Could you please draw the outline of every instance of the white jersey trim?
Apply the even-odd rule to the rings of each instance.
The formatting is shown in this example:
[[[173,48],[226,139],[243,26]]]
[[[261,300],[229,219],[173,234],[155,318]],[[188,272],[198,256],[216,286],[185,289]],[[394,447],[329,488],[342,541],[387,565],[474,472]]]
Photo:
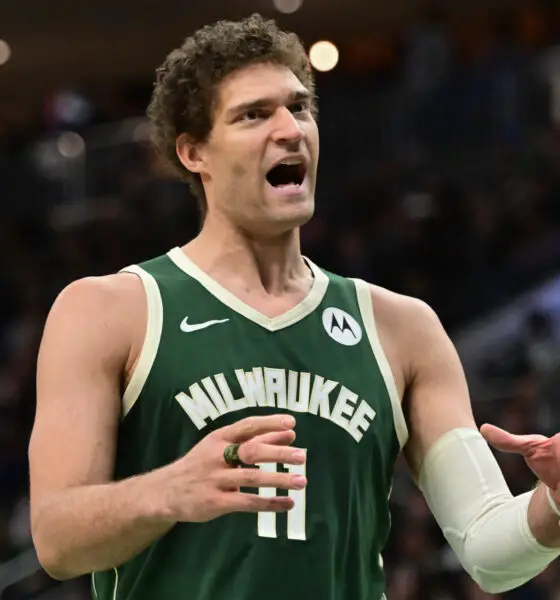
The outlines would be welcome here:
[[[374,355],[384,380],[387,391],[390,399],[395,430],[401,450],[403,449],[408,439],[409,434],[408,429],[402,408],[402,404],[390,365],[387,359],[379,338],[375,319],[370,285],[365,281],[358,279],[353,279],[356,289],[358,302],[364,326]]]
[[[308,259],[304,259],[313,273],[314,279],[310,292],[300,303],[283,314],[273,318],[267,317],[242,301],[218,283],[189,259],[179,247],[175,247],[168,252],[168,256],[178,268],[195,279],[222,303],[251,321],[272,332],[288,327],[300,321],[314,311],[320,304],[327,290],[329,279],[321,270]]]
[[[116,600],[117,596],[118,584],[119,577],[118,576],[118,572],[117,568],[114,568],[113,570],[115,574],[115,582],[113,592],[113,596],[112,600]],[[93,592],[95,599],[96,600],[99,598],[95,582],[95,573],[91,573]]]
[[[128,414],[138,399],[149,375],[157,354],[161,338],[163,323],[163,306],[159,287],[154,277],[137,265],[132,265],[120,270],[124,272],[136,274],[142,282],[145,291],[147,303],[147,319],[145,337],[139,358],[122,398],[122,419]]]
[[[115,576],[115,580],[113,596],[113,600],[117,600],[117,596],[119,577],[117,568],[114,568]]]

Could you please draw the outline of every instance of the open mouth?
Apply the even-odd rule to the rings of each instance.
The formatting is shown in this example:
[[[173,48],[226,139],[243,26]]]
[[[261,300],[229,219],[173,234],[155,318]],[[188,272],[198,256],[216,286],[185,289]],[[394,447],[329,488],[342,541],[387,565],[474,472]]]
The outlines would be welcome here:
[[[288,163],[282,162],[271,169],[266,176],[266,178],[270,185],[276,188],[286,187],[292,185],[301,186],[305,178],[306,172],[306,165],[300,161],[296,163]]]

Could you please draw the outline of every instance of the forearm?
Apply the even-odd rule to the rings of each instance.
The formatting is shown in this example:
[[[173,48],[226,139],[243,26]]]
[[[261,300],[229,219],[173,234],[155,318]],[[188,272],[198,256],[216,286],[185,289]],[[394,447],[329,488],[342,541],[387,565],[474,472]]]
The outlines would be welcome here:
[[[166,516],[156,493],[162,476],[162,471],[155,471],[149,474],[112,483],[71,488],[53,494],[33,511],[33,537],[40,562],[49,574],[58,579],[67,579],[93,572],[106,570],[121,565],[140,553],[173,527],[174,522]]]
[[[560,548],[560,516],[555,513],[550,504],[546,492],[546,488],[544,484],[539,484],[533,494],[529,504],[527,517],[530,530],[537,541],[543,546],[550,548]]]
[[[513,498],[493,456],[481,436],[474,430],[454,430],[445,435],[430,451],[420,477],[420,483],[429,505],[445,536],[465,568],[483,589],[491,593],[503,592],[521,585],[543,571],[560,553],[560,548],[545,547],[542,542],[558,539],[558,515],[555,520],[543,488]],[[546,527],[554,528],[554,532],[545,532]]]

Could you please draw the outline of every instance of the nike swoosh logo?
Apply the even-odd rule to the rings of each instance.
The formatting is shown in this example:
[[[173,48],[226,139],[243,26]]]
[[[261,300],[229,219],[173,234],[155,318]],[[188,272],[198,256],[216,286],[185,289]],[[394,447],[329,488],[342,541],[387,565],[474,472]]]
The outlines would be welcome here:
[[[211,326],[229,321],[229,319],[211,320],[204,322],[196,324],[188,324],[188,317],[185,317],[181,323],[180,326],[181,331],[188,333],[193,332],[204,329]]]

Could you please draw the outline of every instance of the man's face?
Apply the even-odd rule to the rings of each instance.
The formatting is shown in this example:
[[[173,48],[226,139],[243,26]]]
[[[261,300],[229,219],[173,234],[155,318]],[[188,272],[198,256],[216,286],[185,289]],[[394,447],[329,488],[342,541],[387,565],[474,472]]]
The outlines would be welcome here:
[[[275,234],[282,233],[307,222],[313,213],[319,145],[317,125],[311,111],[313,99],[308,91],[288,68],[270,64],[257,64],[238,70],[229,76],[220,84],[214,115],[214,124],[208,141],[199,148],[201,174],[205,187],[210,212],[217,212],[237,226],[254,234]]]

